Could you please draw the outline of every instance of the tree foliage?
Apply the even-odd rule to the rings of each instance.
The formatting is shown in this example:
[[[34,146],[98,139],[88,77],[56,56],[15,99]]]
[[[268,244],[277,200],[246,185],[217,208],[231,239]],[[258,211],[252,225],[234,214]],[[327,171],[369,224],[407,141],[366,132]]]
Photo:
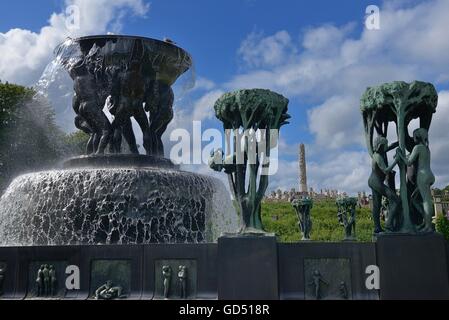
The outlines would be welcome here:
[[[14,177],[23,173],[53,167],[63,158],[69,155],[78,153],[76,147],[79,143],[76,138],[79,134],[67,137],[58,127],[55,122],[55,115],[52,107],[45,98],[37,95],[33,89],[13,84],[0,82],[0,192],[1,194]]]
[[[258,177],[259,169],[269,169],[270,150],[276,145],[277,141],[271,137],[271,130],[279,130],[287,121],[290,117],[287,112],[289,100],[281,95],[266,89],[245,89],[225,94],[217,100],[214,106],[216,117],[223,122],[224,129],[232,129],[234,133],[233,141],[234,149],[233,154],[226,157],[234,161],[227,163],[221,150],[212,153],[209,165],[214,171],[220,171],[224,169],[228,177],[232,193],[238,204],[238,209],[242,217],[242,225],[241,232],[263,230],[260,212],[260,203],[266,191],[268,184],[268,176],[267,172]],[[257,142],[256,132],[260,132],[260,140],[262,147]],[[243,131],[242,137],[239,132]],[[263,161],[260,160],[263,154]]]
[[[438,214],[435,220],[435,227],[437,232],[441,233],[444,237],[445,239],[449,241],[449,219],[447,215],[439,214]]]
[[[90,136],[82,131],[78,130],[78,131],[68,134],[64,137],[64,142],[66,150],[66,154],[71,156],[75,156],[84,154],[86,150],[86,146]]]
[[[300,241],[301,237],[300,229],[298,225],[298,218],[295,211],[289,202],[266,202],[262,203],[262,215],[263,223],[267,231],[276,233],[280,242],[295,242]],[[345,232],[343,227],[339,225],[338,215],[338,210],[335,201],[316,201],[311,211],[311,217],[313,225],[311,232],[311,240],[318,241],[337,242],[342,241],[345,237]],[[356,233],[357,241],[371,242],[373,230],[370,208],[357,208],[356,215]]]

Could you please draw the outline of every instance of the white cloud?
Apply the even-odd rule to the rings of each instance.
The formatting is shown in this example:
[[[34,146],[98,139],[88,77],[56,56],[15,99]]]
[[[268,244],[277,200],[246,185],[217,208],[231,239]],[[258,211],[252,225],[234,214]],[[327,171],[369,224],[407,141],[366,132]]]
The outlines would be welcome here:
[[[449,132],[447,119],[449,119],[449,91],[441,91],[439,94],[439,101],[436,113],[434,116],[432,124],[429,133],[430,148],[432,156],[432,169],[436,177],[436,186],[443,187],[449,185],[449,173],[448,169],[449,159]]]
[[[315,191],[319,188],[327,188],[336,189],[350,193],[355,194],[359,191],[368,190],[368,186],[367,183],[371,168],[369,155],[364,151],[353,151],[341,152],[337,151],[330,154],[318,162],[312,161],[308,163],[309,186],[315,186]]]
[[[325,145],[332,149],[336,149],[344,146],[356,144],[363,144],[361,117],[358,105],[358,100],[351,96],[334,96],[327,100],[321,105],[308,111],[309,125],[309,130],[315,135],[316,143],[323,146]]]
[[[340,27],[328,24],[305,30],[301,36],[303,40],[301,44],[292,41],[295,37],[284,33],[282,45],[273,49],[273,56],[280,56],[279,52],[284,52],[284,58],[276,60],[276,64],[263,57],[270,56],[270,52],[259,53],[263,43],[271,41],[275,35],[260,39],[259,43],[246,40],[242,43],[241,51],[252,53],[242,57],[251,69],[237,75],[225,85],[230,89],[245,87],[264,87],[280,92],[288,97],[301,99],[317,104],[308,113],[309,130],[315,136],[315,145],[323,151],[315,153],[316,162],[310,164],[309,177],[317,182],[317,187],[332,184],[338,188],[342,186],[352,190],[366,186],[367,172],[365,160],[366,155],[359,104],[359,100],[366,87],[396,80],[412,81],[417,80],[429,81],[441,85],[447,85],[449,78],[449,39],[446,35],[449,28],[449,20],[446,15],[449,10],[449,1],[441,0],[419,2],[413,1],[386,1],[381,10],[381,29],[374,31],[363,29],[359,35],[354,35],[354,24],[350,23]],[[438,109],[431,132],[431,144],[434,170],[437,177],[437,183],[443,185],[449,183],[449,175],[445,174],[447,163],[448,138],[445,121],[449,115],[449,98],[446,92],[442,92]],[[297,169],[295,165],[286,166],[282,170],[292,169],[279,184],[296,186],[297,180],[291,176]],[[327,155],[330,150],[336,159],[329,161]],[[338,163],[342,164],[341,173],[334,171]],[[364,151],[353,153],[354,147]],[[349,168],[346,172],[343,167]]]
[[[309,52],[307,53],[312,53],[321,55],[324,54],[330,56],[334,54],[338,54],[338,49],[341,44],[345,39],[349,32],[353,31],[355,27],[355,23],[351,23],[341,28],[338,28],[332,25],[326,25],[315,28],[308,29],[304,36],[302,44],[303,48]]]
[[[269,47],[263,44],[271,41],[275,35],[260,39],[259,42],[246,40],[243,41],[240,51],[249,52],[243,58],[251,67],[257,65],[257,69],[238,75],[227,84],[228,87],[253,87],[271,84],[272,88],[291,96],[309,96],[319,101],[323,101],[335,95],[352,94],[360,95],[366,87],[381,82],[396,79],[412,80],[416,77],[431,80],[448,78],[447,66],[449,62],[449,39],[444,36],[449,28],[449,21],[445,15],[449,8],[449,2],[444,0],[435,0],[404,9],[391,9],[390,5],[381,10],[381,29],[375,31],[363,30],[359,37],[352,38],[349,32],[355,27],[352,23],[339,27],[328,25],[307,29],[303,35],[302,46],[293,42],[288,34],[283,36],[282,48],[296,47],[289,52],[299,52],[292,58],[275,60],[282,62],[273,64],[264,56],[270,56]],[[283,51],[276,47],[271,55],[280,56]],[[287,31],[281,31],[284,35]]]
[[[309,160],[307,163],[308,187],[313,187],[316,192],[322,189],[336,189],[352,194],[369,189],[367,183],[370,172],[370,160],[367,152],[333,152],[318,161]],[[299,189],[299,176],[298,161],[286,161],[281,159],[279,163],[279,170],[274,176],[270,177],[270,185],[269,190],[275,190],[279,188],[283,190],[289,190],[292,188]]]
[[[198,78],[195,90],[206,92],[188,108],[176,110],[175,118],[168,131],[174,128],[191,129],[191,120],[207,120],[213,118],[213,103],[226,90],[247,87],[269,88],[288,97],[312,101],[316,106],[308,111],[309,130],[315,137],[315,145],[310,147],[313,158],[308,164],[309,184],[315,188],[337,188],[351,192],[367,189],[366,182],[370,167],[362,135],[359,99],[366,87],[394,80],[423,80],[443,85],[449,83],[449,39],[446,34],[449,29],[449,0],[437,0],[422,2],[398,0],[385,2],[381,10],[381,29],[377,31],[363,30],[359,35],[355,35],[356,24],[350,23],[340,26],[328,24],[306,29],[301,36],[292,35],[283,30],[268,36],[253,31],[242,43],[238,55],[246,65],[245,71],[221,86],[205,78]],[[65,13],[56,13],[51,16],[47,25],[37,33],[21,29],[13,29],[0,34],[0,80],[30,85],[37,81],[47,63],[52,59],[53,49],[68,36],[76,36],[120,31],[123,16],[129,14],[145,17],[150,7],[142,0],[67,0],[66,5],[77,4],[81,11],[81,29],[74,34],[65,29]],[[449,184],[449,174],[445,174],[449,156],[449,137],[446,120],[449,116],[449,91],[441,91],[438,109],[430,133],[433,167],[439,185]],[[66,74],[64,79],[58,79],[52,91],[59,94],[55,100],[60,122],[74,122],[69,105],[71,90],[71,83]],[[270,187],[297,187],[298,162],[281,160],[280,170],[271,180]],[[348,147],[355,146],[364,151],[348,151]],[[293,155],[295,151],[290,147],[288,155]],[[281,141],[281,149],[289,146]],[[204,166],[200,171],[205,172]]]
[[[199,77],[195,80],[195,84],[193,89],[192,90],[192,91],[197,90],[211,90],[215,88],[216,86],[216,84],[211,80],[203,77]]]
[[[60,127],[69,132],[75,129],[73,122],[74,115],[71,106],[71,99],[73,92],[71,80],[66,72],[49,64],[54,57],[53,50],[68,37],[75,37],[112,32],[119,32],[121,28],[121,20],[128,14],[145,17],[149,9],[149,5],[142,0],[65,0],[66,7],[72,5],[79,7],[80,17],[79,29],[68,29],[66,25],[67,16],[65,11],[60,13],[53,13],[49,19],[48,25],[43,27],[38,33],[22,29],[12,29],[4,33],[0,33],[0,80],[28,86],[34,85],[40,78],[44,70],[46,71],[45,77],[40,80],[46,81],[44,86],[39,88],[48,98],[55,109],[57,122]]]
[[[292,39],[287,31],[283,30],[264,38],[262,33],[252,32],[242,43],[238,53],[245,63],[251,67],[270,66],[274,66],[283,63],[293,55],[296,51],[295,46],[291,43]]]
[[[299,143],[295,144],[291,144],[286,141],[283,134],[282,130],[281,129],[279,139],[278,146],[279,152],[278,150],[279,155],[284,156],[298,156],[299,152]]]
[[[80,10],[80,30],[69,30],[66,26],[66,13],[53,13],[49,19],[48,25],[43,27],[38,33],[27,30],[15,28],[0,34],[0,79],[24,85],[32,85],[38,80],[45,67],[53,57],[53,50],[67,37],[76,37],[80,36],[105,33],[109,31],[116,32],[120,31],[121,25],[120,19],[129,13],[140,16],[145,16],[149,9],[149,5],[142,0],[66,0],[66,5],[76,5]]]
[[[215,115],[214,110],[214,105],[217,100],[225,93],[221,90],[215,90],[207,93],[200,98],[194,105],[192,120],[195,121],[201,121],[214,118]]]

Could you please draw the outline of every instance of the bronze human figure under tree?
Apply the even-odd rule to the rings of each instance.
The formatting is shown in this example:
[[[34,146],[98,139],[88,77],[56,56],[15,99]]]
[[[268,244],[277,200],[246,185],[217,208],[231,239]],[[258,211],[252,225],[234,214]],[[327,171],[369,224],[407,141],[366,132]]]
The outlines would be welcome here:
[[[430,186],[435,182],[430,166],[430,152],[428,145],[427,133],[438,103],[438,96],[433,84],[417,81],[410,83],[396,81],[367,89],[361,99],[361,108],[368,151],[373,160],[373,173],[370,178],[370,185],[376,198],[373,197],[373,213],[376,217],[381,204],[381,195],[386,196],[390,205],[386,226],[388,232],[414,233],[421,232],[433,232],[430,215],[433,210],[433,205],[430,193]],[[389,147],[386,139],[390,123],[395,124],[398,141],[398,146],[395,152],[394,163],[389,167],[386,159],[386,153],[396,147]],[[395,188],[390,184],[386,185],[384,179],[397,163],[399,168],[400,188],[399,205]],[[415,130],[413,139],[409,134],[409,125],[413,119],[419,119],[419,128]],[[377,224],[374,231],[382,231]]]
[[[412,151],[408,156],[403,156],[405,155],[398,151],[398,158],[408,166],[413,166],[416,173],[416,181],[414,181],[415,189],[411,196],[412,204],[417,210],[421,210],[420,201],[422,204],[422,210],[423,222],[419,227],[420,230],[424,232],[433,232],[432,219],[434,213],[433,206],[433,202],[431,192],[431,187],[435,181],[435,177],[432,172],[430,166],[430,162],[431,158],[430,154],[427,129],[421,128],[414,130],[413,136],[415,143],[416,143]]]

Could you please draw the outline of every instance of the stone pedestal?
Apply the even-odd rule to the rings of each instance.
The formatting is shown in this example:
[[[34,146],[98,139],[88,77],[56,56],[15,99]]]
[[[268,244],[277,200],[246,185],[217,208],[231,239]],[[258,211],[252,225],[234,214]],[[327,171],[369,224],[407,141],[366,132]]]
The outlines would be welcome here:
[[[443,237],[438,234],[430,234],[426,235],[384,235],[378,236],[376,245],[377,251],[377,261],[380,268],[380,297],[382,300],[389,299],[427,299],[431,300],[440,299],[449,299],[449,291],[448,268],[446,253],[446,244]]]
[[[225,236],[218,239],[218,298],[221,300],[274,300],[279,299],[278,284],[278,268],[277,245],[276,237],[272,236]]]

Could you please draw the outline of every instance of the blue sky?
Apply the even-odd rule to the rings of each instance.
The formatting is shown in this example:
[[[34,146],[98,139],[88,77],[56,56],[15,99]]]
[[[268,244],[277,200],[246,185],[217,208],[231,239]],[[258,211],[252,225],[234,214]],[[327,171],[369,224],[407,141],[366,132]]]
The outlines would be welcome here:
[[[370,165],[362,139],[358,99],[367,86],[394,80],[421,80],[433,82],[440,93],[440,104],[431,136],[434,167],[438,185],[449,185],[449,175],[445,170],[448,158],[443,119],[449,112],[448,80],[449,68],[447,29],[449,24],[443,13],[449,9],[448,1],[442,0],[419,1],[409,0],[373,1],[331,0],[298,1],[240,0],[215,1],[207,0],[100,0],[0,1],[0,49],[4,54],[0,58],[0,79],[30,85],[37,81],[52,57],[51,49],[67,35],[60,25],[61,14],[69,3],[79,5],[82,10],[82,25],[78,35],[112,32],[158,38],[169,37],[191,53],[195,61],[197,87],[177,102],[177,118],[171,128],[187,126],[190,120],[202,120],[204,128],[214,127],[219,128],[219,124],[210,113],[214,100],[223,92],[242,87],[263,87],[277,91],[290,99],[291,124],[282,129],[282,142],[280,147],[281,167],[279,174],[273,177],[270,187],[287,189],[297,186],[296,152],[299,142],[307,143],[309,174],[309,184],[316,189],[325,188],[339,189],[353,193],[366,188]],[[371,31],[364,29],[365,8],[373,4],[381,8],[381,30]],[[55,110],[66,109],[63,100],[54,98]],[[63,111],[59,119],[63,127],[71,116]],[[207,174],[207,168],[201,167],[192,169]],[[63,90],[70,92],[70,85],[65,85]]]

